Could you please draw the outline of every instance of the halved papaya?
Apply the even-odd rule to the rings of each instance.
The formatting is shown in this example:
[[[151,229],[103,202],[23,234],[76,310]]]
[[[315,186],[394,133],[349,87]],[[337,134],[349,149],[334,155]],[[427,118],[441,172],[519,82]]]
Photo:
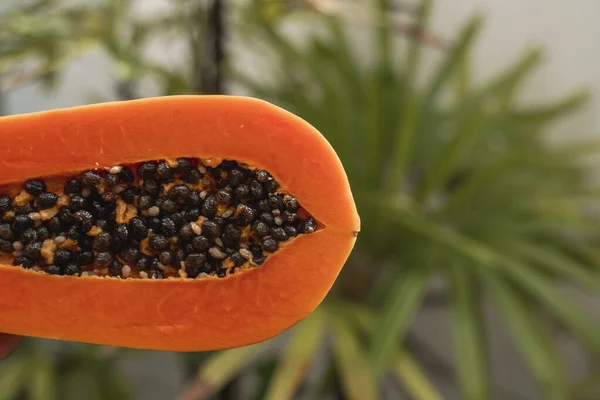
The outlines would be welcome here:
[[[311,313],[327,294],[354,246],[360,223],[345,172],[335,152],[319,132],[298,117],[261,100],[233,96],[177,96],[101,104],[0,118],[0,332],[134,348],[181,351],[200,351],[236,347],[263,341],[280,333]]]

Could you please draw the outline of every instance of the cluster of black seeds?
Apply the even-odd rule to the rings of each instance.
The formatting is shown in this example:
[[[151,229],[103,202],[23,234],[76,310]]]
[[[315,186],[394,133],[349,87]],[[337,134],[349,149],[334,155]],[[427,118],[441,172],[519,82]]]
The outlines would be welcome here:
[[[236,162],[181,158],[174,160],[149,161],[133,166],[116,166],[106,170],[90,170],[68,180],[61,193],[49,192],[43,180],[27,181],[21,193],[13,198],[0,193],[0,251],[14,255],[14,265],[51,274],[112,276],[160,279],[173,276],[193,278],[209,275],[224,277],[238,269],[259,266],[284,243],[298,235],[312,233],[317,229],[316,221],[301,208],[296,198],[282,191],[275,179],[266,171],[247,168]]]

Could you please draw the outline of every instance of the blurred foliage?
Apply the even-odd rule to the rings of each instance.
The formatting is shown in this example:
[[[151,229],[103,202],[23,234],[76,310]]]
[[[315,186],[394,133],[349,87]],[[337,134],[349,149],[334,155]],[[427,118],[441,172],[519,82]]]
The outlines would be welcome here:
[[[103,0],[91,5],[60,6],[62,1],[15,2],[0,13],[0,83],[6,92],[26,82],[54,82],[62,67],[85,49],[101,47],[114,63],[118,98],[138,97],[139,82],[150,77],[161,94],[207,93],[206,76],[215,70],[226,71],[231,83],[300,115],[316,126],[336,149],[348,173],[363,223],[357,247],[326,302],[312,315],[279,339],[243,348],[179,357],[191,375],[181,399],[231,398],[234,387],[247,377],[259,378],[253,393],[245,392],[244,399],[326,398],[373,399],[399,392],[420,400],[443,399],[435,383],[443,365],[465,400],[518,397],[507,388],[499,387],[490,376],[489,310],[499,315],[545,399],[589,399],[597,392],[599,372],[593,371],[579,383],[573,380],[556,344],[565,334],[575,339],[593,361],[600,355],[599,323],[562,290],[569,286],[591,294],[600,290],[598,238],[599,216],[594,207],[600,193],[582,161],[599,153],[599,142],[549,144],[547,132],[556,122],[584,105],[587,95],[577,92],[544,104],[520,104],[519,92],[543,59],[539,49],[526,50],[512,65],[482,84],[473,81],[469,60],[483,23],[479,15],[468,20],[455,37],[439,39],[427,28],[434,2],[425,0],[413,8],[380,0],[370,2],[327,0],[297,1],[251,0],[244,3],[230,2],[230,33],[266,65],[260,79],[230,54],[227,64],[208,65],[211,2],[178,0],[158,16],[142,17],[133,10],[131,1]],[[2,362],[0,398],[68,398],[62,391],[77,388],[95,393],[96,398],[129,398],[117,366],[112,364],[119,351],[106,358],[102,346],[83,346],[52,354],[35,345]],[[447,365],[410,332],[415,316],[424,306],[448,309],[451,319],[450,333],[454,341],[454,365]],[[165,35],[184,44],[184,58],[174,66],[158,61],[144,47],[151,39]],[[367,30],[368,45],[360,48],[353,40],[356,29]],[[291,25],[302,26],[301,41],[293,40],[284,32]],[[441,295],[431,290],[432,279],[443,281]],[[408,25],[400,23],[397,15],[405,13],[411,17]],[[424,66],[436,67],[426,76]],[[432,51],[440,61],[430,62]],[[103,392],[109,386],[118,392]]]

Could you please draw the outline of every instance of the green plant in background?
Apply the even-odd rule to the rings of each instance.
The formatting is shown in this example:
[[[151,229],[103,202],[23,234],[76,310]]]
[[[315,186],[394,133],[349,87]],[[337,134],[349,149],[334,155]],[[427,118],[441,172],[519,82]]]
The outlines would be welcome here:
[[[431,354],[410,331],[417,312],[434,300],[449,311],[456,363],[446,370],[464,399],[517,398],[490,380],[488,336],[484,318],[490,309],[501,317],[545,399],[590,398],[599,374],[593,372],[581,383],[573,382],[555,344],[558,335],[568,334],[577,340],[594,360],[600,353],[600,326],[562,291],[562,285],[597,294],[600,288],[598,240],[600,220],[592,206],[599,195],[581,161],[599,151],[596,141],[549,145],[546,133],[555,121],[577,110],[587,97],[579,92],[548,104],[520,105],[518,93],[541,60],[541,52],[533,49],[483,85],[474,85],[469,74],[469,56],[483,23],[478,15],[467,22],[455,38],[439,40],[427,32],[433,1],[424,0],[412,12],[412,23],[401,26],[393,17],[398,8],[383,0],[371,6],[362,2],[283,2],[254,0],[245,5],[234,4],[231,30],[266,59],[270,81],[257,81],[229,55],[229,65],[206,55],[221,53],[204,38],[216,34],[214,16],[225,2],[216,0],[208,9],[203,2],[178,0],[172,10],[157,19],[138,19],[127,1],[103,1],[95,8],[53,9],[55,2],[34,1],[61,16],[63,34],[46,41],[63,50],[60,57],[36,53],[36,47],[23,44],[18,51],[38,60],[47,60],[44,71],[56,73],[57,59],[70,59],[76,50],[70,48],[74,37],[102,47],[116,64],[121,98],[137,97],[138,82],[149,77],[159,83],[160,94],[215,92],[220,87],[206,82],[227,72],[230,81],[301,116],[315,125],[335,147],[348,172],[363,224],[357,247],[323,306],[284,336],[285,348],[276,340],[238,349],[181,356],[190,374],[190,385],[183,391],[182,400],[218,395],[231,399],[236,385],[248,378],[259,378],[253,394],[255,399],[320,398],[328,395],[369,400],[401,390],[416,399],[442,399],[429,374],[439,375],[441,362],[428,363]],[[155,61],[142,51],[144,41],[166,34],[186,44],[186,55],[181,65],[171,66]],[[47,368],[42,372],[26,371],[21,356],[3,363],[16,376],[40,375],[42,383],[50,373],[63,385],[70,385],[63,370]],[[358,23],[370,32],[368,60],[360,56],[347,31]],[[300,44],[292,41],[282,28],[300,18],[311,23]],[[424,49],[434,45],[440,59],[430,76],[422,76]],[[103,357],[73,359],[93,378],[105,361]],[[24,26],[12,23],[0,30],[3,43],[15,43]],[[0,79],[8,74],[2,65],[20,65],[18,56],[0,53]],[[430,284],[435,277],[444,283],[441,299],[431,297]],[[343,13],[347,7],[358,7],[375,18],[368,23],[355,12]],[[70,13],[75,9],[87,24],[74,24]],[[52,354],[58,364],[69,356]],[[30,12],[26,18],[41,18],[41,14]],[[82,347],[100,353],[99,346]],[[47,354],[38,348],[30,354]],[[89,35],[79,34],[90,25]]]

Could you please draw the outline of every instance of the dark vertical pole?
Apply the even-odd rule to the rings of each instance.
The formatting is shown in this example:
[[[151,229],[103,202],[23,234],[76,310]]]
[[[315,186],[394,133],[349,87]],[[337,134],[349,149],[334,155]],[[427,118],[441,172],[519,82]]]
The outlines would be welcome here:
[[[226,56],[225,52],[226,34],[225,0],[213,0],[208,9],[206,21],[205,34],[203,41],[205,43],[204,56],[202,63],[199,92],[205,94],[220,94],[225,93],[223,71],[223,64]]]
[[[214,92],[221,95],[225,90],[224,86],[223,67],[223,63],[225,59],[226,26],[225,15],[225,0],[214,0],[211,18],[213,26],[213,51],[214,73]]]

